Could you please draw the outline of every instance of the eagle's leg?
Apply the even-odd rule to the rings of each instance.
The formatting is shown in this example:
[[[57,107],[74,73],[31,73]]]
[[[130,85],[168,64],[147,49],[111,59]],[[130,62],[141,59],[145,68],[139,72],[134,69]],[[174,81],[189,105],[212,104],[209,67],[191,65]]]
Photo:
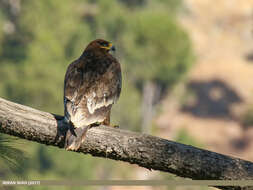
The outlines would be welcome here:
[[[107,113],[107,116],[103,122],[102,123],[103,125],[110,126],[110,111],[108,115]]]
[[[75,151],[79,149],[81,145],[84,141],[86,136],[87,131],[89,128],[89,126],[82,126],[84,127],[75,128],[74,130],[76,135],[75,137],[69,129],[66,135],[65,142],[65,149],[68,150],[73,150]]]

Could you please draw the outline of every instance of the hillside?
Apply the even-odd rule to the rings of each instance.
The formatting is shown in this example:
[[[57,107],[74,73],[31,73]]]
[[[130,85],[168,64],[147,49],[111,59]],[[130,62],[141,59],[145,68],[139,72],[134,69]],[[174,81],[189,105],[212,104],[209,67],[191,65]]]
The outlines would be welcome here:
[[[157,119],[156,123],[161,130],[161,135],[170,139],[175,139],[178,133],[182,128],[188,131],[190,135],[196,138],[199,143],[204,145],[207,149],[226,154],[239,157],[244,159],[253,160],[253,127],[244,127],[242,124],[242,117],[253,103],[253,84],[252,80],[253,72],[253,37],[252,33],[253,29],[253,0],[223,0],[216,4],[211,0],[184,0],[185,8],[180,17],[180,21],[190,35],[196,54],[196,63],[189,74],[187,84],[178,86],[172,94],[164,101],[163,112]]]

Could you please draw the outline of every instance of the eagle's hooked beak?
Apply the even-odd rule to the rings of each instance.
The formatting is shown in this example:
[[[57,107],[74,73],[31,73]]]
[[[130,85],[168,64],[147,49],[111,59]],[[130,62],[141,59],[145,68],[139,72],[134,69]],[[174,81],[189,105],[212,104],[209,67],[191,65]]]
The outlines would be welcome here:
[[[101,46],[101,48],[105,49],[109,52],[110,51],[116,51],[116,49],[114,45],[111,44],[113,43],[109,43],[105,46]]]
[[[116,49],[114,45],[109,49],[112,51],[116,51]]]
[[[108,45],[109,51],[116,51],[116,49],[114,45],[111,44],[113,43],[109,43],[109,47]]]

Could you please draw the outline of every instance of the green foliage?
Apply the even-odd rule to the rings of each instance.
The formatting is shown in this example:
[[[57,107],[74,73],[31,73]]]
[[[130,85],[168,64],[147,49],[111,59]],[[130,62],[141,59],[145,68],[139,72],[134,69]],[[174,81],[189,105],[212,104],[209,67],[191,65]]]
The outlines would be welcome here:
[[[129,26],[125,40],[127,45],[126,50],[126,58],[129,64],[129,72],[139,81],[152,80],[169,86],[179,80],[191,65],[193,56],[192,55],[190,42],[186,34],[176,23],[174,18],[169,16],[169,14],[160,10],[143,10],[131,16],[132,21]]]
[[[0,135],[0,161],[1,165],[5,165],[5,166],[2,170],[10,168],[13,172],[15,172],[19,169],[21,169],[23,168],[22,164],[23,164],[26,157],[26,156],[22,149],[20,149],[19,145],[18,141],[17,143],[17,138],[12,137],[7,135],[1,134]],[[19,148],[17,148],[18,146]]]
[[[26,56],[21,62],[17,70],[15,66],[10,70],[11,74],[16,77],[18,81],[14,80],[9,80],[9,78],[5,77],[8,81],[9,85],[4,89],[10,92],[8,97],[15,101],[35,107],[40,108],[50,112],[62,113],[62,94],[58,92],[62,92],[64,73],[68,64],[80,55],[84,48],[84,42],[90,41],[90,34],[88,26],[84,23],[82,21],[80,14],[73,14],[71,7],[76,10],[78,5],[70,1],[65,1],[65,3],[60,3],[63,1],[28,1],[23,1],[22,8],[22,17],[20,17],[20,27],[29,33],[28,41],[24,45],[23,49],[26,49]],[[12,49],[19,51],[19,47],[13,46]],[[77,39],[74,45],[72,44],[73,39]],[[11,37],[17,35],[6,35]],[[9,53],[14,51],[8,50]],[[11,56],[15,57],[15,54]],[[5,63],[10,65],[11,63]]]

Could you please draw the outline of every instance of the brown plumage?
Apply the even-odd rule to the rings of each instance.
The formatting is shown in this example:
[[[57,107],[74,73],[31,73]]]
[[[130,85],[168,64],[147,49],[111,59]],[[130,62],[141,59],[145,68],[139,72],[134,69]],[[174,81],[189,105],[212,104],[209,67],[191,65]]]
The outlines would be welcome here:
[[[84,140],[86,132],[91,124],[100,123],[106,125],[110,125],[110,113],[112,105],[116,102],[120,95],[121,89],[121,70],[119,62],[108,52],[111,50],[115,50],[111,43],[101,39],[98,39],[91,42],[86,48],[80,57],[69,65],[65,75],[64,86],[64,109],[65,121],[69,123],[70,130],[67,134],[65,144],[65,148],[69,150],[77,150]]]

